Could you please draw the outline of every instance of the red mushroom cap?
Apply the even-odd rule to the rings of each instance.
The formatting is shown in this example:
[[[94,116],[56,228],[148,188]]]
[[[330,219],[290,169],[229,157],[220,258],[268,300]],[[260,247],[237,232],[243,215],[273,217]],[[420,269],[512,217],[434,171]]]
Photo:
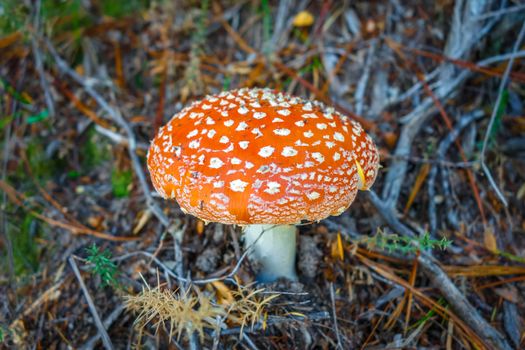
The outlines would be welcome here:
[[[148,155],[148,166],[154,187],[165,198],[175,198],[184,211],[204,220],[229,224],[295,224],[302,220],[317,221],[331,215],[340,215],[353,201],[358,189],[367,189],[374,183],[379,163],[379,156],[375,144],[358,123],[315,101],[308,101],[268,89],[240,89],[211,96],[194,103],[177,114],[160,130],[151,145]]]

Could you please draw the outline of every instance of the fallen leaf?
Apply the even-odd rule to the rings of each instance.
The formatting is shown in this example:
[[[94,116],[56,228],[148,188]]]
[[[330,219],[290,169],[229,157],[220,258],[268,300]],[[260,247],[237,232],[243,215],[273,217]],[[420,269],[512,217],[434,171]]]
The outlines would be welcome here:
[[[135,235],[139,233],[152,216],[152,212],[148,209],[149,210],[141,211],[139,214],[139,218],[137,223],[133,229],[132,233]]]
[[[214,281],[210,283],[215,287],[217,291],[217,295],[218,303],[221,304],[229,305],[234,302],[234,298],[231,291],[223,282],[219,281]]]
[[[340,232],[339,234],[338,232],[337,238],[331,245],[331,256],[336,259],[338,259],[342,261],[344,258],[344,250]]]
[[[487,228],[484,233],[484,244],[487,249],[492,252],[496,252],[498,251],[496,238],[492,228]]]

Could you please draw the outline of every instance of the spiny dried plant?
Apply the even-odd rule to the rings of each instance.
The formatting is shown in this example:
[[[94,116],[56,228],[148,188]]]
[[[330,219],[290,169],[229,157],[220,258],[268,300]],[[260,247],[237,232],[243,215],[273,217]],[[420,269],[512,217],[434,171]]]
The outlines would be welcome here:
[[[175,334],[178,340],[184,331],[189,335],[196,331],[203,340],[205,328],[218,329],[226,319],[231,325],[240,326],[240,336],[242,337],[244,328],[248,326],[252,329],[261,321],[264,330],[265,322],[271,301],[278,297],[278,293],[267,296],[262,295],[264,289],[253,289],[249,286],[242,286],[238,281],[236,290],[230,290],[225,286],[227,292],[230,296],[229,301],[219,305],[214,304],[211,299],[197,289],[177,290],[173,291],[163,287],[159,281],[154,289],[144,282],[143,290],[137,295],[129,295],[124,297],[124,304],[127,309],[138,313],[135,323],[139,334],[142,334],[145,327],[151,325],[157,333],[160,327],[169,334],[170,340]]]
[[[265,328],[265,323],[268,307],[273,299],[279,297],[278,293],[265,297],[260,295],[264,292],[264,288],[255,290],[249,288],[251,286],[242,286],[238,283],[238,289],[232,292],[234,300],[232,303],[228,305],[227,314],[227,319],[240,326],[240,334],[242,338],[244,328],[248,325],[252,328],[263,319],[263,328]]]
[[[159,285],[152,289],[147,283],[140,294],[134,296],[130,295],[125,297],[125,305],[127,309],[139,313],[135,323],[140,332],[148,325],[152,325],[157,333],[161,326],[169,335],[170,339],[176,334],[178,340],[184,330],[189,335],[196,331],[202,340],[204,336],[204,328],[217,328],[216,318],[225,314],[224,309],[213,304],[210,298],[197,291],[197,295],[192,295],[190,288],[183,291],[177,290],[173,291],[163,288]]]

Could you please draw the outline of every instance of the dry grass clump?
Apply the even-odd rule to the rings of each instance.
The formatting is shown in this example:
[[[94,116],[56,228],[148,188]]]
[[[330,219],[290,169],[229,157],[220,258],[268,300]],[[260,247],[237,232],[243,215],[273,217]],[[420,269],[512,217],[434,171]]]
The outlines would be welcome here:
[[[125,296],[125,308],[138,313],[135,324],[140,333],[149,325],[153,327],[157,333],[160,327],[168,333],[170,340],[175,334],[178,340],[184,330],[187,335],[197,332],[202,340],[205,328],[216,329],[221,326],[226,326],[225,322],[232,326],[239,326],[241,337],[246,326],[253,328],[262,321],[262,328],[265,328],[268,311],[271,301],[277,298],[280,294],[273,294],[269,296],[262,296],[264,289],[258,289],[254,290],[247,286],[238,285],[237,290],[229,291],[229,300],[223,300],[222,304],[216,304],[212,302],[211,297],[207,296],[195,289],[195,295],[192,289],[172,291],[159,286],[152,288],[146,283],[142,290],[139,294]]]
[[[249,286],[239,286],[236,291],[232,291],[234,301],[227,307],[227,319],[240,327],[240,335],[242,336],[244,328],[248,325],[253,329],[254,326],[262,320],[263,322],[263,328],[265,328],[265,322],[267,314],[267,309],[271,301],[279,296],[279,294],[275,294],[265,297],[261,296],[264,289],[251,290]]]
[[[223,308],[213,305],[211,299],[201,293],[195,295],[191,295],[191,290],[180,291],[180,290],[171,291],[167,289],[162,289],[160,285],[154,288],[146,285],[141,293],[137,295],[129,295],[125,297],[125,305],[127,309],[137,312],[139,314],[135,321],[137,328],[142,331],[148,325],[152,325],[157,332],[161,326],[169,335],[170,339],[176,334],[178,340],[184,330],[188,335],[197,332],[202,340],[204,336],[204,327],[217,328],[216,317],[225,314]]]

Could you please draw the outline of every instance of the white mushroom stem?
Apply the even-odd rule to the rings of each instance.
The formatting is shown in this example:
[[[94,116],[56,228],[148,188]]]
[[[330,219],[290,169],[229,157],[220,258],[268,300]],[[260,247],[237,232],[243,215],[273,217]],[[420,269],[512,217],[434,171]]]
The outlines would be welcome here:
[[[250,260],[257,262],[261,267],[256,279],[260,282],[271,282],[281,277],[285,277],[291,280],[296,280],[295,266],[296,250],[296,227],[293,225],[249,225],[244,227],[244,242],[246,250],[251,247],[251,251],[249,255]]]

